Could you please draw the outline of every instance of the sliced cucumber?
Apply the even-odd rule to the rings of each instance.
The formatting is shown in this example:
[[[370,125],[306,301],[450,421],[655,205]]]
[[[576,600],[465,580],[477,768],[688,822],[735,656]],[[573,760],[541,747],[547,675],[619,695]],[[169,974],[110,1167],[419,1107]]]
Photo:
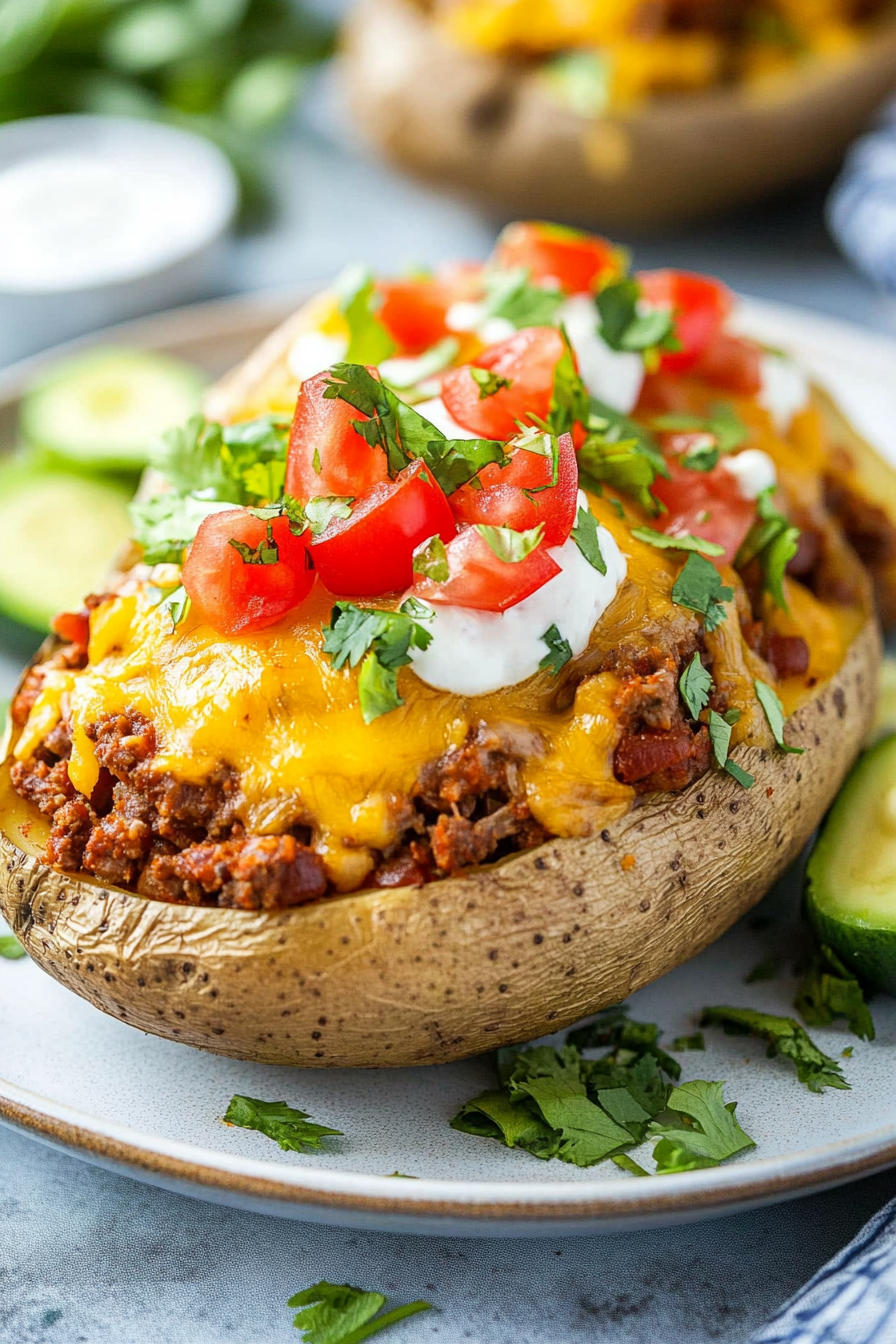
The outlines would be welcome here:
[[[25,442],[75,466],[92,469],[138,468],[145,463],[149,446],[164,430],[182,423],[198,410],[204,381],[200,372],[191,366],[159,353],[111,347],[97,349],[55,365],[52,370],[32,386],[21,405],[20,426]]]
[[[13,461],[0,467],[0,612],[37,630],[45,631],[57,611],[79,609],[85,596],[100,583],[118,547],[130,536],[131,527],[127,508],[129,493],[124,487],[73,473]]]
[[[896,994],[896,734],[885,738],[860,757],[824,823],[808,863],[806,877],[806,911],[822,942],[833,948],[864,984]]]

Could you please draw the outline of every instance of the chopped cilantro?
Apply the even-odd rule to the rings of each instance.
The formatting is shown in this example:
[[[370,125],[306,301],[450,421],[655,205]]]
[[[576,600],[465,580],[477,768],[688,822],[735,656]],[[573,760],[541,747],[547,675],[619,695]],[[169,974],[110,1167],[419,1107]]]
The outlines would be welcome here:
[[[840,1065],[816,1046],[804,1029],[792,1018],[767,1014],[752,1010],[721,1006],[703,1009],[700,1026],[721,1025],[727,1034],[738,1035],[752,1034],[765,1038],[768,1043],[767,1053],[770,1058],[780,1055],[790,1060],[796,1068],[798,1079],[812,1091],[819,1092],[825,1087],[848,1089],[849,1085],[843,1077]]]
[[[319,449],[316,445],[313,453],[312,460],[312,467],[315,473],[319,475],[321,474],[322,467]]]
[[[204,499],[226,501],[239,505],[263,503],[278,498],[283,488],[290,417],[270,415],[233,425],[223,426],[196,414],[184,426],[166,431],[152,453],[152,464],[166,480],[176,495],[200,494]]]
[[[763,589],[769,593],[777,606],[786,612],[788,607],[784,593],[783,582],[787,564],[797,553],[800,531],[775,509],[772,499],[775,487],[771,486],[761,492],[757,499],[757,520],[750,529],[735,558],[735,566],[741,570],[754,559],[758,559],[763,578]]]
[[[681,349],[675,336],[673,313],[666,308],[652,308],[640,314],[638,310],[642,287],[635,278],[627,277],[604,286],[595,298],[600,318],[600,336],[612,350],[632,352]]]
[[[650,1124],[648,1133],[662,1138],[653,1151],[658,1174],[670,1174],[674,1172],[716,1165],[739,1152],[755,1146],[755,1142],[740,1127],[734,1116],[736,1103],[724,1103],[722,1082],[694,1080],[672,1089],[668,1098],[666,1112]]]
[[[399,392],[416,390],[416,395],[420,395],[419,384],[426,384],[433,376],[449,366],[455,359],[461,346],[457,338],[448,336],[427,348],[422,354],[415,356],[393,358],[382,362],[379,369],[382,379]]]
[[[564,344],[564,352],[555,368],[552,395],[547,421],[552,434],[559,435],[570,431],[576,423],[586,424],[590,409],[590,396],[577,370],[571,345],[565,328],[561,324],[560,331]]]
[[[349,328],[349,343],[345,358],[347,362],[368,365],[377,365],[395,353],[396,345],[377,315],[381,303],[371,271],[363,265],[352,265],[343,270],[334,285],[340,309]]]
[[[656,531],[648,527],[640,526],[632,529],[632,534],[636,539],[659,549],[669,549],[694,552],[709,556],[724,555],[724,547],[710,541],[691,535],[675,536]]]
[[[0,935],[0,958],[11,960],[21,959],[27,956],[26,950],[20,941],[11,933]]]
[[[593,1021],[568,1033],[566,1042],[582,1050],[610,1044],[615,1051],[633,1052],[637,1055],[650,1054],[668,1075],[677,1080],[680,1076],[680,1067],[677,1061],[660,1048],[658,1043],[662,1033],[656,1024],[634,1021],[629,1019],[627,1006],[618,1005],[600,1012]]]
[[[732,727],[740,716],[740,710],[729,711],[724,716],[710,709],[708,725],[710,739],[716,763],[736,780],[744,788],[751,788],[755,782],[755,778],[728,757]]]
[[[479,399],[483,400],[493,396],[502,389],[508,389],[512,387],[512,380],[500,376],[491,371],[470,365],[470,374],[479,389]]]
[[[754,686],[755,692],[764,712],[770,728],[777,744],[782,751],[793,754],[802,754],[804,749],[788,745],[785,741],[783,735],[785,720],[783,705],[773,688],[759,679],[754,679]]]
[[[669,477],[669,470],[653,436],[642,426],[592,396],[588,401],[588,409],[583,422],[589,435],[577,453],[581,485],[599,494],[604,483],[632,497],[654,514],[665,511],[649,490],[657,476]]]
[[[344,520],[350,518],[352,511],[351,506],[354,502],[354,497],[320,496],[312,499],[304,506],[304,516],[313,535],[317,537],[324,533],[332,520]]]
[[[511,528],[479,524],[474,524],[475,529],[486,542],[497,558],[506,563],[518,563],[524,560],[540,545],[544,531],[544,524],[540,523],[536,527],[523,531],[517,531]]]
[[[397,612],[360,608],[349,602],[337,602],[332,611],[330,625],[322,627],[324,652],[330,656],[334,669],[339,670],[347,663],[353,668],[363,661],[359,679],[359,698],[362,715],[366,724],[404,703],[397,689],[397,670],[411,662],[409,650],[413,648],[426,649],[433,635],[419,623],[429,610],[424,605],[409,598]]]
[[[727,773],[733,777],[743,788],[748,789],[752,787],[755,783],[755,777],[745,770],[736,762],[729,758],[726,762],[724,767]]]
[[[431,1304],[421,1300],[397,1307],[381,1315],[377,1315],[387,1303],[385,1295],[344,1284],[339,1286],[324,1280],[290,1297],[287,1304],[291,1308],[302,1308],[295,1316],[293,1324],[303,1335],[304,1344],[356,1344],[413,1315],[431,1308]]]
[[[230,538],[227,543],[238,552],[245,564],[254,565],[272,565],[279,562],[279,549],[273,536],[272,523],[268,521],[265,537],[254,549],[238,539]]]
[[[781,973],[783,966],[783,959],[779,957],[769,957],[756,964],[747,974],[744,978],[744,983],[749,984],[770,981],[778,977]]]
[[[150,565],[162,563],[181,563],[184,551],[192,541],[201,523],[212,514],[235,506],[212,498],[205,492],[181,495],[171,491],[141,502],[136,501],[129,505],[134,539],[143,549],[143,560]]]
[[[703,1032],[698,1032],[691,1034],[677,1037],[672,1041],[671,1048],[677,1051],[706,1051],[705,1040]]]
[[[183,622],[189,612],[191,604],[191,599],[181,584],[166,593],[160,591],[160,599],[157,605],[160,611],[166,614],[171,620],[173,629]]]
[[[685,668],[679,681],[679,690],[692,718],[697,719],[702,711],[707,706],[713,685],[712,677],[702,664],[699,652],[695,652],[691,660]]]
[[[598,525],[596,519],[589,509],[580,506],[575,523],[570,535],[581,553],[591,566],[601,574],[606,576],[607,570],[606,563],[602,555],[598,533]]]
[[[414,551],[412,564],[413,572],[424,576],[438,583],[445,583],[450,577],[446,548],[440,536],[436,535],[417,546]]]
[[[704,433],[711,435],[715,441],[716,461],[719,455],[731,453],[741,446],[748,438],[748,428],[730,404],[718,403],[713,406],[711,417],[702,417],[685,413],[673,413],[656,416],[651,421],[651,428],[660,432]],[[685,460],[684,465],[694,468],[694,462]],[[712,469],[702,465],[694,469],[705,470]]]
[[[503,465],[506,460],[503,445],[496,441],[481,439],[451,440],[361,365],[342,363],[332,367],[324,397],[341,399],[368,418],[352,422],[355,429],[372,448],[380,448],[386,455],[389,473],[394,476],[415,459],[423,460],[445,494],[450,494],[469,481],[486,465],[493,462]]]
[[[723,604],[732,600],[735,590],[722,584],[718,571],[710,561],[698,554],[692,553],[688,557],[673,587],[672,598],[675,603],[703,615],[706,632],[712,632],[727,618]]]
[[[257,1131],[276,1141],[284,1151],[301,1151],[305,1148],[320,1148],[322,1138],[329,1136],[340,1136],[342,1132],[311,1122],[305,1112],[291,1107],[283,1101],[269,1102],[236,1094],[230,1101],[224,1117],[224,1123]]]
[[[611,1161],[620,1168],[637,1177],[647,1177],[651,1174],[642,1167],[632,1158],[626,1153],[620,1153],[611,1155]]]
[[[541,637],[549,651],[540,661],[539,668],[549,670],[555,677],[562,668],[573,656],[570,644],[561,634],[557,626],[553,624]]]
[[[554,325],[563,297],[561,290],[547,288],[530,283],[528,271],[521,269],[493,269],[485,274],[486,297],[483,308],[483,318],[504,318],[518,328]]]
[[[808,1025],[828,1026],[836,1017],[845,1016],[850,1031],[861,1039],[873,1040],[875,1036],[874,1024],[860,983],[831,948],[821,945],[797,990],[793,1005]]]

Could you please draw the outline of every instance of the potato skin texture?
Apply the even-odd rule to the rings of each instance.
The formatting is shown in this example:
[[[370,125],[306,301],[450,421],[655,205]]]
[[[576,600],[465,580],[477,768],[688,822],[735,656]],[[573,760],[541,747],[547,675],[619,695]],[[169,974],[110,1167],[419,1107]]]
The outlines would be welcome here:
[[[754,199],[834,167],[890,89],[896,72],[896,21],[884,17],[852,56],[834,63],[811,62],[774,82],[775,97],[726,88],[667,98],[595,118],[581,116],[549,94],[536,67],[505,57],[465,50],[447,40],[415,0],[361,0],[343,29],[343,84],[360,132],[392,161],[443,188],[459,188],[503,207],[508,217],[560,218],[617,232],[676,224]]]
[[[95,1006],[145,1031],[232,1057],[306,1067],[394,1067],[446,1062],[553,1032],[625,996],[700,952],[751,907],[798,853],[833,798],[870,728],[875,708],[881,638],[870,619],[850,647],[841,671],[788,721],[788,741],[807,748],[801,757],[755,747],[737,749],[734,759],[757,778],[749,791],[716,769],[680,794],[650,799],[592,838],[557,839],[500,863],[419,888],[365,891],[271,914],[163,904],[54,870],[39,861],[41,817],[13,794],[5,765],[0,780],[0,910],[38,965]]]

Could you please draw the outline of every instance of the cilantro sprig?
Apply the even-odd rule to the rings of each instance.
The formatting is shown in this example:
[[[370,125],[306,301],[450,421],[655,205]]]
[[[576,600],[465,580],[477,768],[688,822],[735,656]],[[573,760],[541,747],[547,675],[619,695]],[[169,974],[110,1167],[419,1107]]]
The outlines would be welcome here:
[[[679,690],[692,718],[697,719],[702,711],[707,706],[713,686],[713,679],[702,663],[699,652],[695,652],[692,658],[683,671],[679,681]]]
[[[845,1016],[850,1031],[860,1039],[871,1040],[875,1038],[874,1024],[861,984],[830,947],[821,945],[817,950],[796,992],[794,1006],[808,1025],[828,1026],[838,1017]]]
[[[283,1101],[269,1102],[241,1095],[235,1095],[230,1102],[224,1117],[225,1124],[258,1131],[277,1142],[283,1151],[302,1151],[307,1148],[320,1148],[322,1139],[328,1136],[342,1136],[341,1131],[311,1122],[307,1113],[292,1107]]]
[[[493,268],[486,272],[484,279],[486,293],[483,305],[483,319],[502,318],[510,322],[518,329],[535,326],[550,326],[556,323],[558,311],[563,301],[563,293],[558,289],[532,284],[526,268],[507,269]]]
[[[774,507],[772,500],[775,487],[771,485],[761,492],[757,499],[757,520],[750,529],[735,558],[735,567],[742,571],[753,559],[758,560],[762,574],[762,586],[779,608],[787,612],[788,608],[783,585],[787,565],[797,552],[801,531]]]
[[[393,477],[415,460],[424,462],[445,494],[450,494],[473,478],[488,463],[504,464],[506,460],[502,442],[483,439],[464,439],[450,440],[413,407],[402,401],[390,387],[373,376],[363,365],[345,362],[333,365],[324,395],[329,399],[339,398],[367,418],[352,422],[354,428],[371,447],[385,452],[389,472]]]
[[[785,742],[783,734],[784,726],[786,721],[783,706],[777,694],[772,687],[759,679],[754,679],[754,689],[758,700],[764,711],[767,721],[778,746],[783,752],[790,754],[803,754],[804,748],[789,745]]]
[[[598,523],[589,509],[580,506],[570,535],[583,556],[593,568],[603,575],[607,575],[607,566],[602,554],[598,532]]]
[[[755,783],[755,778],[729,757],[730,741],[733,727],[740,717],[740,710],[732,709],[722,715],[711,709],[709,713],[708,728],[710,740],[717,765],[736,780],[745,789],[751,788]]]
[[[763,1013],[754,1010],[725,1006],[705,1007],[700,1020],[700,1026],[720,1026],[730,1035],[755,1035],[767,1040],[767,1057],[781,1056],[788,1059],[795,1067],[798,1079],[814,1092],[820,1092],[826,1087],[849,1089],[838,1062],[825,1054],[817,1047],[803,1027],[792,1018]]]
[[[717,463],[719,456],[733,452],[745,443],[749,434],[747,426],[730,404],[720,402],[712,406],[708,418],[686,413],[669,413],[653,417],[651,421],[651,429],[660,432],[704,433],[711,436],[714,441],[714,460],[710,462],[707,456],[701,456],[699,447],[692,455],[686,454],[681,457],[682,465],[697,470],[709,470]]]
[[[536,550],[541,543],[544,532],[544,523],[539,523],[533,528],[522,531],[518,531],[513,528],[483,524],[474,524],[475,529],[487,544],[495,556],[504,563],[520,563]]]
[[[349,341],[345,359],[352,363],[377,365],[394,354],[397,345],[377,316],[383,300],[376,290],[373,274],[367,266],[355,264],[347,267],[337,278],[334,286],[340,310],[346,321],[349,331]]]
[[[305,1344],[356,1344],[413,1315],[431,1309],[431,1303],[420,1300],[405,1304],[379,1315],[387,1300],[384,1294],[345,1284],[339,1285],[323,1280],[293,1295],[286,1304],[291,1308],[300,1308],[292,1323],[301,1333]]]
[[[488,399],[500,391],[510,389],[514,381],[490,371],[471,364],[469,373],[478,387],[480,400]]]
[[[726,618],[725,604],[734,598],[734,589],[723,584],[717,569],[711,562],[698,553],[692,553],[688,557],[672,589],[672,599],[676,604],[703,615],[705,630],[713,632]]]
[[[358,683],[359,701],[365,724],[405,703],[397,689],[397,670],[411,662],[410,649],[426,650],[432,639],[432,634],[421,622],[429,617],[429,608],[410,597],[395,611],[361,608],[348,601],[337,602],[332,609],[330,624],[322,627],[324,652],[328,655],[335,670],[361,665]]]
[[[635,539],[659,549],[668,549],[693,552],[707,556],[719,556],[724,554],[724,547],[708,540],[688,534],[678,536],[666,534],[645,526],[631,528],[631,534]]]
[[[569,642],[562,636],[556,624],[552,624],[541,637],[542,641],[547,645],[548,651],[539,664],[539,668],[548,671],[554,676],[558,675],[563,666],[572,659],[573,655]]]
[[[625,277],[602,287],[596,297],[596,304],[600,319],[600,336],[611,349],[622,352],[642,353],[679,350],[682,346],[676,336],[674,318],[671,310],[664,308],[650,308],[645,311],[638,311],[643,296],[640,283],[634,277]]]

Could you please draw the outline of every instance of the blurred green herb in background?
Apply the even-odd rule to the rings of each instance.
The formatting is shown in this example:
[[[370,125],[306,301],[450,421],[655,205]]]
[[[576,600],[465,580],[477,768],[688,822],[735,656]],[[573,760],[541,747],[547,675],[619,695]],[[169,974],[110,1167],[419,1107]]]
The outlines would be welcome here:
[[[214,141],[231,159],[243,188],[243,222],[258,222],[268,199],[258,164],[259,139],[289,116],[308,69],[331,54],[335,31],[327,21],[290,0],[0,0],[0,121],[72,112],[157,118],[199,133]]]

